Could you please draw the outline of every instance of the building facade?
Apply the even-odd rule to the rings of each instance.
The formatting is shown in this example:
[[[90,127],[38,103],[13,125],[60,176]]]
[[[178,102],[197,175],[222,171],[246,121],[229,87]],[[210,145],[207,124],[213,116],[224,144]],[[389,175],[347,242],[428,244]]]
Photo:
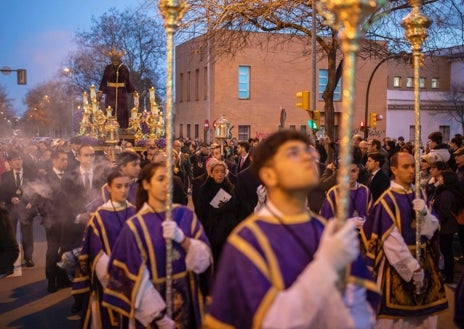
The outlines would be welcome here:
[[[286,35],[270,35],[263,33],[251,33],[251,47],[245,47],[232,56],[218,57],[216,46],[211,43],[199,52],[199,38],[193,39],[176,47],[175,136],[208,141],[214,140],[214,122],[224,114],[233,127],[231,135],[241,141],[250,138],[263,138],[279,129],[282,111],[286,114],[285,127],[309,133],[308,112],[297,108],[296,92],[305,90],[312,91],[312,76],[316,73],[316,110],[321,111],[321,120],[317,136],[324,136],[324,104],[322,96],[327,80],[327,63],[319,48],[316,71],[312,72],[310,39],[303,37],[299,38]],[[361,56],[357,59],[355,85],[353,126],[352,133],[364,135],[364,127],[370,123],[364,119],[374,113],[376,125],[368,129],[368,137],[381,139],[387,136],[394,138],[404,136],[406,140],[414,138],[414,101],[412,80],[413,68],[403,60],[391,59],[382,64],[381,59]],[[443,132],[446,140],[456,133],[462,133],[459,122],[450,118],[451,105],[450,98],[453,81],[462,80],[464,67],[459,59],[451,60],[447,51],[425,59],[425,64],[421,69],[422,136],[427,136],[430,132],[439,130]],[[334,98],[335,114],[335,127],[341,122],[343,81],[339,82]],[[370,81],[369,98],[365,95]]]

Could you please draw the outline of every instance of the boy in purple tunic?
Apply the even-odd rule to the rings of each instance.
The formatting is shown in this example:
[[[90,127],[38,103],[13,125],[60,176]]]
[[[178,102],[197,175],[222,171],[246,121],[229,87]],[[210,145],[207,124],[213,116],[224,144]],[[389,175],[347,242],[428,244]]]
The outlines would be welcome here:
[[[350,196],[348,212],[348,216],[350,220],[353,220],[358,228],[362,227],[372,205],[372,196],[367,186],[366,186],[357,182],[359,174],[359,166],[355,163],[350,164],[349,172]],[[320,212],[321,216],[327,219],[333,218],[337,212],[337,200],[340,186],[336,185],[329,190],[325,200],[322,205]]]
[[[427,210],[426,202],[422,199],[416,198],[412,186],[414,179],[414,158],[410,153],[400,152],[391,156],[391,167],[394,177],[390,187],[376,202],[367,221],[364,225],[361,233],[377,284],[382,291],[382,296],[376,328],[436,328],[438,319],[436,313],[448,307],[444,286],[439,274],[438,265],[438,255],[432,239],[439,225],[436,217]],[[415,214],[417,210],[421,215],[421,258],[419,263],[415,258],[416,240],[416,223]]]
[[[148,163],[142,170],[140,186],[137,195],[137,214],[128,221],[123,228],[112,253],[108,268],[109,282],[103,300],[103,305],[122,314],[128,321],[123,324],[123,328],[148,328],[171,329],[175,326],[179,329],[201,328],[203,302],[198,283],[198,274],[206,270],[211,263],[211,253],[208,240],[199,221],[190,208],[174,204],[171,221],[165,221],[165,214],[167,203],[167,168],[165,163]],[[163,297],[166,290],[166,246],[164,240],[168,238],[173,240],[172,285],[172,319],[166,315],[166,305]]]
[[[372,328],[374,311],[366,299],[366,287],[376,289],[374,284],[365,279],[347,274],[343,294],[336,287],[340,270],[358,257],[359,244],[354,223],[349,222],[336,231],[336,221],[327,221],[310,213],[306,207],[306,197],[310,188],[318,185],[319,177],[315,151],[309,147],[307,137],[297,132],[284,130],[273,134],[260,143],[256,150],[254,161],[251,168],[267,189],[267,202],[263,208],[240,224],[229,237],[223,251],[213,287],[212,298],[205,319],[205,328]],[[361,274],[360,263],[354,263],[351,272]],[[364,267],[364,275],[368,269]]]
[[[97,209],[89,221],[84,234],[81,253],[79,257],[79,262],[73,282],[72,294],[85,294],[85,298],[81,323],[81,328],[117,328],[119,321],[119,315],[101,306],[103,291],[107,284],[107,268],[109,259],[116,240],[123,225],[128,218],[135,214],[135,206],[126,201],[130,185],[129,178],[118,171],[114,171],[108,176],[107,183],[107,188],[110,196],[108,201]]]

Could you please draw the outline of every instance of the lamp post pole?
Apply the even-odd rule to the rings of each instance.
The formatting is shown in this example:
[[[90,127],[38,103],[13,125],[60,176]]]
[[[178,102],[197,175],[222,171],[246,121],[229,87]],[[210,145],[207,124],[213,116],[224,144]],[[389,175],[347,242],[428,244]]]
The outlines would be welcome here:
[[[63,70],[63,71],[69,78],[69,84],[71,91],[71,123],[70,136],[73,137],[74,133],[73,135],[74,117],[74,95],[72,91],[72,71],[70,68],[66,67]]]
[[[366,92],[365,101],[365,106],[364,121],[365,127],[364,134],[364,138],[366,139],[368,138],[369,128],[370,128],[367,123],[368,123],[368,115],[369,99],[370,89],[371,83],[376,72],[381,65],[385,62],[390,59],[397,58],[402,58],[406,61],[409,57],[409,55],[405,52],[399,52],[401,53],[391,55],[386,57],[383,59],[377,64],[372,72],[368,81]]]

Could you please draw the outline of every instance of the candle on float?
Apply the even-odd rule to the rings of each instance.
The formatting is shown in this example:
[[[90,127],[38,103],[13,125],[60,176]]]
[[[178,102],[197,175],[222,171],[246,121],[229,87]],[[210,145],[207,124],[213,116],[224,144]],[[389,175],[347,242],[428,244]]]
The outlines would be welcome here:
[[[155,89],[153,86],[149,88],[149,93],[150,101],[152,104],[155,103]]]
[[[136,90],[133,94],[134,103],[134,107],[138,108],[139,104],[139,95],[137,91]]]
[[[96,97],[95,85],[94,87],[93,83],[90,88],[90,97],[91,99],[95,99]]]
[[[83,94],[83,103],[84,105],[88,105],[88,93],[85,91]]]

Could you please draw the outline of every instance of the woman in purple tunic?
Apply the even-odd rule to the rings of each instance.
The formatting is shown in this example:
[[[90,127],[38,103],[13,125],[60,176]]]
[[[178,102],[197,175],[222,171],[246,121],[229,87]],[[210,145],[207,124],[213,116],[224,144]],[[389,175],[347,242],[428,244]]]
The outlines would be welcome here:
[[[192,211],[187,207],[175,204],[172,211],[172,220],[165,221],[168,183],[166,163],[150,163],[143,168],[137,196],[137,214],[127,221],[121,232],[112,254],[108,268],[109,280],[102,304],[120,313],[130,320],[122,326],[128,328],[168,328],[189,329],[200,328],[203,302],[198,283],[198,274],[206,270],[211,263],[211,253],[208,240],[200,223]],[[169,238],[173,241],[172,282],[172,319],[166,315],[166,305],[163,297],[166,290],[166,246],[165,240]]]
[[[109,259],[116,240],[125,221],[135,213],[135,206],[126,201],[130,185],[129,178],[118,171],[114,171],[108,176],[107,183],[107,187],[110,197],[108,201],[98,208],[89,221],[84,234],[81,253],[79,257],[79,265],[76,270],[76,274],[73,281],[72,294],[82,294],[84,304],[81,324],[81,328],[117,328],[120,316],[101,306],[103,291],[107,284],[107,268]]]

